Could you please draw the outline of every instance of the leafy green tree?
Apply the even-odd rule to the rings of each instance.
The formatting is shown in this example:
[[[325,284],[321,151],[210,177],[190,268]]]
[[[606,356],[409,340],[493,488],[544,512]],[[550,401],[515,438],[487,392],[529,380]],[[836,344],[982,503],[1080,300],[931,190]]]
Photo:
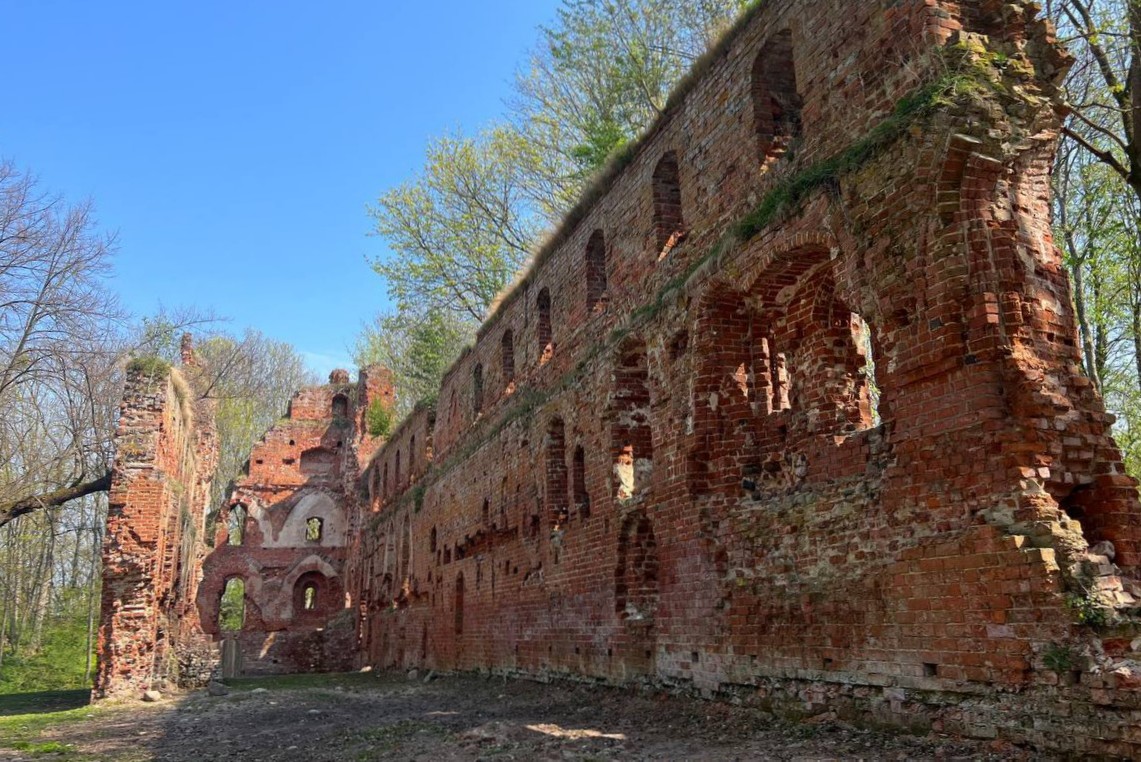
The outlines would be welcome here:
[[[1114,430],[1131,474],[1141,476],[1141,340],[1141,0],[1048,0],[1046,10],[1076,58],[1064,85],[1070,113],[1064,124],[1064,139],[1053,177],[1055,237],[1063,249],[1074,284],[1074,296],[1085,369],[1118,419]]]
[[[678,3],[671,0],[565,0],[553,25],[540,27],[540,40],[516,82],[516,97],[511,101],[512,120],[527,148],[526,183],[541,213],[550,221],[558,220],[576,201],[586,183],[615,151],[640,135],[664,111],[671,91],[694,63],[730,25],[747,4],[747,0],[702,0],[692,3]]]
[[[426,167],[418,177],[383,194],[369,212],[376,224],[376,233],[384,237],[392,250],[391,256],[375,260],[372,267],[387,281],[389,294],[402,310],[417,314],[453,313],[457,319],[475,324],[484,318],[489,304],[527,261],[538,230],[524,195],[511,132],[497,127],[475,138],[445,137],[434,141],[428,148]]]
[[[722,33],[746,4],[746,0],[698,0],[689,4],[663,0],[565,0],[553,24],[540,29],[539,43],[517,81],[508,124],[492,127],[475,137],[447,136],[431,142],[421,174],[383,194],[369,213],[392,253],[373,262],[374,270],[385,279],[396,312],[380,316],[362,331],[356,346],[357,363],[381,362],[394,370],[399,395],[398,412],[407,413],[416,401],[436,394],[441,376],[496,299],[526,265],[543,229],[556,223],[611,154],[643,132],[664,111],[670,92],[691,65]]]
[[[474,334],[470,323],[459,319],[452,313],[436,310],[430,310],[422,314],[403,312],[377,316],[373,323],[364,327],[358,339],[354,352],[354,360],[360,367],[379,362],[392,370],[397,393],[396,411],[399,418],[410,412],[418,401],[434,401],[443,375],[465,345],[472,341]]]
[[[304,360],[290,344],[270,339],[258,331],[250,329],[240,339],[225,335],[215,335],[200,342],[196,351],[206,369],[206,381],[202,395],[217,400],[216,415],[219,449],[219,459],[212,490],[212,509],[216,512],[225,497],[230,483],[239,475],[252,447],[285,411],[292,396],[301,387],[319,383],[320,379],[307,368]]]

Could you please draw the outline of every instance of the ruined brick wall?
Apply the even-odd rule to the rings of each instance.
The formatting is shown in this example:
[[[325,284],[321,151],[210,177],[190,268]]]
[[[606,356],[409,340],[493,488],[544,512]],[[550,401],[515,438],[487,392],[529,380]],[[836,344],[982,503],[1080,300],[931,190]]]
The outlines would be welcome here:
[[[183,341],[183,367],[135,365],[129,367],[116,440],[117,447],[104,543],[101,613],[98,641],[98,663],[93,694],[95,698],[139,698],[144,691],[167,684],[198,682],[202,677],[198,657],[202,644],[192,597],[199,580],[205,517],[217,456],[212,404],[193,391],[199,375],[188,339]]]
[[[391,373],[377,366],[362,371],[356,384],[350,383],[346,371],[334,371],[328,385],[303,389],[293,397],[287,416],[271,428],[251,453],[247,474],[237,482],[218,520],[214,549],[205,561],[202,584],[197,588],[197,607],[204,632],[215,639],[232,643],[235,672],[260,674],[347,670],[356,664],[356,625],[354,611],[345,595],[344,568],[351,538],[357,535],[359,461],[367,458],[382,440],[369,435],[364,414],[373,401],[391,411],[393,400]],[[240,632],[223,632],[219,624],[219,604],[228,581],[240,578],[244,587],[244,618]]]
[[[1052,101],[1067,62],[1033,3],[930,0],[777,0],[760,4],[699,71],[648,136],[577,209],[442,382],[428,451],[406,468],[412,429],[421,448],[432,413],[424,411],[374,457],[361,482],[377,499],[362,507],[349,590],[360,601],[363,657],[370,664],[564,675],[678,686],[815,712],[830,710],[1073,751],[1141,754],[1141,662],[1131,618],[1140,596],[1141,506],[1109,433],[1110,418],[1081,372],[1067,277],[1049,232],[1048,175],[1059,128]]]

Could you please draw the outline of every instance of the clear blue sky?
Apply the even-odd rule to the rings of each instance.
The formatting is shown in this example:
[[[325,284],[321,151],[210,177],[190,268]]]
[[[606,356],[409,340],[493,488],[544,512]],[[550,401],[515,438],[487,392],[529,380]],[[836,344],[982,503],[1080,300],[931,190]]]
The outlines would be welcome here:
[[[0,123],[0,155],[39,175],[44,186],[71,199],[93,198],[102,227],[119,233],[113,287],[135,315],[153,314],[159,307],[196,306],[233,319],[225,328],[239,333],[249,326],[295,345],[321,373],[349,363],[347,351],[362,322],[386,305],[383,283],[365,263],[384,250],[381,239],[370,237],[365,205],[419,169],[428,138],[453,129],[475,130],[501,114],[514,74],[537,39],[536,25],[552,21],[558,0],[399,2],[395,0],[130,0],[0,0],[4,30],[0,66],[6,73]]]

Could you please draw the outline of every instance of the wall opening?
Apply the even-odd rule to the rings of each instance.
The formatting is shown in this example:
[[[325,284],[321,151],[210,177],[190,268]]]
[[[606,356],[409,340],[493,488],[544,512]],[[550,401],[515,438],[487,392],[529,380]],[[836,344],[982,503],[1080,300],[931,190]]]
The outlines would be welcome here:
[[[246,535],[248,515],[248,511],[245,505],[239,503],[232,506],[230,510],[227,523],[228,539],[228,544],[232,546],[238,546],[243,545],[246,539]]]
[[[310,517],[306,523],[306,542],[320,542],[323,537],[323,519],[316,517]]]
[[[665,154],[659,162],[653,174],[652,181],[653,207],[654,211],[653,224],[657,249],[663,257],[676,245],[684,234],[684,223],[679,166],[676,153],[671,151]]]
[[[594,231],[589,240],[586,249],[586,273],[587,309],[591,312],[601,309],[607,287],[606,243],[603,231],[599,229]]]
[[[659,565],[655,538],[651,523],[645,514],[639,511],[630,515],[624,520],[619,538],[618,563],[615,574],[615,593],[616,613],[623,621],[634,622],[652,619],[657,608]]]
[[[549,290],[544,287],[538,295],[536,304],[537,310],[537,332],[540,356],[539,361],[540,366],[546,363],[553,357],[554,348],[551,315],[551,300]]]
[[[348,417],[348,397],[342,394],[336,394],[332,400],[332,417],[343,419]]]
[[[481,521],[484,526],[490,526],[490,500],[485,498],[482,504],[481,515]]]
[[[400,540],[401,547],[400,558],[400,566],[399,573],[402,578],[407,579],[411,578],[411,559],[412,531],[409,517],[405,515],[403,529]]]
[[[300,576],[293,585],[293,603],[295,615],[303,615],[327,609],[332,605],[332,598],[329,594],[328,582],[322,573],[315,571],[310,571]]]
[[[650,421],[650,397],[649,376],[645,345],[639,341],[630,341],[623,346],[613,373],[614,387],[611,397],[609,415],[611,426],[611,452],[615,482],[615,497],[621,501],[628,500],[648,488],[652,471],[653,445]]]
[[[331,450],[321,447],[307,450],[301,453],[299,469],[303,476],[325,476],[334,470],[336,454]]]
[[[551,419],[548,427],[546,463],[547,498],[548,510],[552,527],[557,528],[565,524],[569,516],[567,501],[567,471],[565,449],[565,428],[562,418],[555,417]]]
[[[388,477],[389,473],[388,464],[386,461],[383,465],[381,485],[381,493],[386,499],[388,495],[389,481]]]
[[[483,373],[483,365],[477,363],[473,370],[473,391],[472,395],[473,403],[473,413],[476,417],[481,413],[483,405],[484,384]]]
[[[245,619],[245,583],[243,579],[238,577],[234,577],[227,580],[224,586],[219,607],[219,629],[224,632],[237,632],[243,628]]]
[[[394,468],[394,475],[395,489],[398,493],[402,485],[401,476],[401,451],[398,449],[395,455]]]
[[[434,555],[437,552],[438,542],[438,534],[437,529],[434,525],[430,530],[429,547],[429,552]]]
[[[762,164],[778,159],[788,152],[792,144],[801,134],[802,99],[797,88],[791,31],[786,29],[774,35],[762,48],[754,64],[752,74],[752,93],[755,127]]]
[[[882,421],[880,406],[881,392],[876,380],[876,357],[873,332],[870,324],[857,313],[852,313],[852,329],[857,351],[864,361],[859,370],[859,387],[861,420],[866,424],[864,428],[879,426]]]
[[[512,330],[509,329],[504,331],[501,341],[501,355],[502,373],[505,387],[510,388],[514,381],[515,374],[514,340]]]
[[[456,636],[462,636],[464,627],[464,579],[462,573],[457,576],[455,586],[454,609],[454,631]]]
[[[572,470],[573,499],[580,518],[586,520],[590,515],[590,500],[586,485],[586,473],[585,450],[582,445],[578,445],[574,452]]]

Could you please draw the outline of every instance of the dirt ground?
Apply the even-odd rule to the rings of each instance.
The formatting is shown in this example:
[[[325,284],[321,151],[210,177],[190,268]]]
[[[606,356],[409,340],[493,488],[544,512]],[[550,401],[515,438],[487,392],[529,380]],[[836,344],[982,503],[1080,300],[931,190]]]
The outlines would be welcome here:
[[[868,731],[828,721],[785,723],[754,709],[683,698],[567,684],[544,685],[528,681],[458,675],[432,679],[400,673],[318,676],[238,681],[226,696],[214,697],[200,692],[149,703],[70,711],[66,720],[48,723],[40,730],[25,724],[22,743],[0,743],[0,760],[80,760],[197,762],[251,760],[345,761],[350,760],[640,760],[1003,759],[1043,759],[1012,747],[936,736],[920,737]]]

